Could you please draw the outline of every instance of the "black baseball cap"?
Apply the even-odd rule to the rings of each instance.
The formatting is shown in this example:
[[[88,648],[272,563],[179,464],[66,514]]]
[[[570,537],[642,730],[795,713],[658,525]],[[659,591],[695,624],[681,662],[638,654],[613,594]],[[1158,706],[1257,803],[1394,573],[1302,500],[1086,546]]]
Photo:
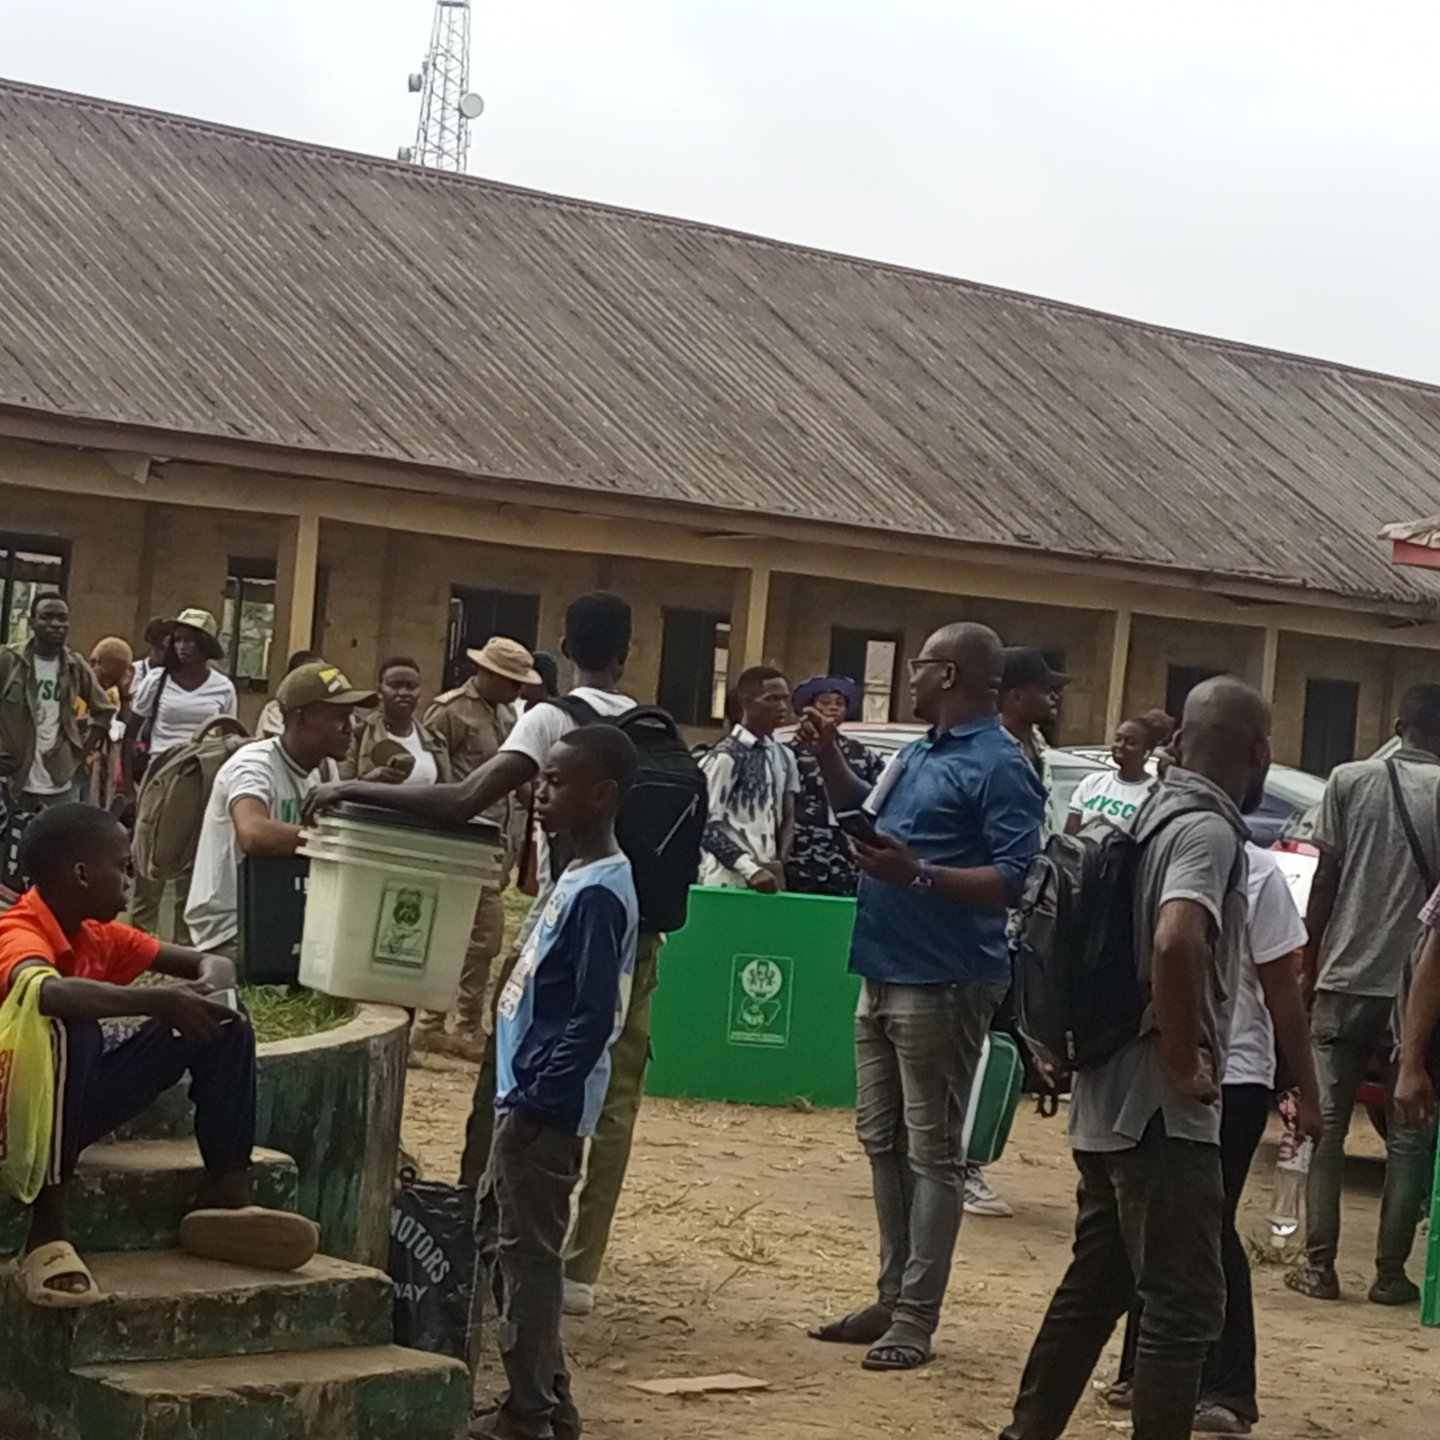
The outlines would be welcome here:
[[[1034,686],[1046,689],[1060,688],[1068,684],[1072,678],[1069,674],[1052,669],[1041,650],[1035,647],[1005,647],[1003,654],[1004,665],[1000,689],[1004,691]]]

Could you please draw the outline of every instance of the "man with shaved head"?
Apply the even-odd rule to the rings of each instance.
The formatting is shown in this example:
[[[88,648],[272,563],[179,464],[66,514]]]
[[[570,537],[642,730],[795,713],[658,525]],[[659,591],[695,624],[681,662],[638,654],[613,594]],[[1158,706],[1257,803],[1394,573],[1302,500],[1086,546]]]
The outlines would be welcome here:
[[[1135,964],[1148,1003],[1139,1035],[1104,1064],[1075,1074],[1068,1132],[1081,1180],[1073,1260],[1049,1307],[1024,1371],[1012,1419],[1001,1440],[1055,1440],[1063,1431],[1116,1324],[1138,1296],[1142,1306],[1132,1393],[1134,1440],[1182,1440],[1191,1435],[1206,1352],[1223,1328],[1225,1289],[1220,1253],[1223,1213],[1219,1104],[1231,999],[1238,987],[1246,920],[1245,812],[1259,803],[1270,761],[1268,704],[1250,686],[1228,676],[1197,685],[1187,701],[1166,781],[1135,817],[1133,835],[1141,848],[1134,882]]]
[[[811,1330],[817,1340],[865,1346],[865,1369],[910,1370],[929,1361],[961,1220],[964,1173],[963,1117],[990,1022],[1011,980],[1005,911],[1017,898],[1028,864],[1038,850],[1044,799],[1042,787],[1018,746],[1002,731],[996,711],[1002,664],[1001,641],[987,626],[956,623],[933,634],[909,664],[914,712],[931,726],[927,735],[904,748],[873,788],[852,773],[836,743],[836,723],[810,708],[802,719],[801,740],[816,754],[833,808],[851,841],[861,875],[850,965],[864,979],[856,1019],[857,1131],[871,1165],[881,1253],[876,1302]]]

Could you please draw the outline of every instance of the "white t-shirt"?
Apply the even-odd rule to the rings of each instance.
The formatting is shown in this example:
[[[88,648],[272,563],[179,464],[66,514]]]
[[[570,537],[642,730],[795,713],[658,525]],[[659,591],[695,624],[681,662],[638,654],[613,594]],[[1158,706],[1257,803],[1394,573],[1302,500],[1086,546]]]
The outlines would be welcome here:
[[[272,819],[298,824],[303,799],[321,783],[336,777],[335,765],[328,761],[318,770],[305,772],[292,760],[278,737],[249,743],[237,751],[218,771],[203,819],[185,918],[196,948],[209,951],[234,940],[238,932],[238,874],[239,852],[230,810],[238,800],[252,797],[264,803]]]
[[[540,768],[554,744],[577,727],[576,721],[560,707],[552,703],[542,702],[526,708],[500,748],[501,752],[515,752],[527,756]],[[612,718],[623,714],[636,707],[636,700],[622,693],[578,686],[567,693],[590,705],[601,717]],[[535,827],[537,873],[542,895],[548,887],[551,879],[548,840],[538,822]]]
[[[1284,873],[1272,853],[1247,842],[1248,882],[1248,916],[1246,933],[1251,963],[1242,963],[1231,1018],[1229,1048],[1223,1084],[1255,1084],[1273,1086],[1276,1068],[1276,1054],[1272,1019],[1265,1004],[1257,968],[1287,957],[1306,943],[1307,931]]]
[[[45,765],[44,758],[54,751],[60,739],[60,656],[45,657],[35,652],[32,657],[35,687],[36,744],[29,777],[25,788],[30,794],[51,795],[63,792],[70,787],[55,782]]]
[[[410,734],[402,736],[386,731],[388,737],[404,747],[414,758],[415,763],[411,771],[401,784],[418,786],[435,784],[438,780],[438,768],[434,755],[421,744],[418,729],[412,726]]]
[[[526,755],[538,767],[542,765],[553,745],[576,727],[576,722],[559,706],[548,702],[527,707],[500,748],[502,752],[516,752]],[[637,701],[618,692],[600,690],[590,687],[578,687],[567,694],[588,703],[601,717],[612,718],[623,714],[636,706]]]
[[[202,725],[219,715],[234,717],[238,712],[236,691],[231,679],[217,671],[210,670],[201,685],[193,690],[187,690],[171,679],[160,686],[167,672],[157,667],[148,671],[132,702],[134,713],[146,720],[155,712],[157,695],[160,703],[151,734],[150,753],[152,759],[191,739]]]
[[[1154,781],[1148,776],[1137,782],[1127,782],[1121,779],[1118,770],[1108,770],[1089,773],[1080,781],[1069,802],[1069,813],[1082,815],[1087,820],[1099,816],[1119,829],[1130,830],[1139,807],[1150,794]]]

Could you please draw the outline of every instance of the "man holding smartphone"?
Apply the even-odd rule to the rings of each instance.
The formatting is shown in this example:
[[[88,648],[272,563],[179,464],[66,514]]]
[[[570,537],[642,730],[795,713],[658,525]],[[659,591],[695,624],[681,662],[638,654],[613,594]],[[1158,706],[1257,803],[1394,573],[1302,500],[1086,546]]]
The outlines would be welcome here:
[[[811,708],[802,719],[801,740],[819,760],[832,806],[850,838],[861,873],[850,967],[864,978],[856,1019],[857,1131],[871,1165],[882,1252],[877,1301],[810,1331],[814,1339],[867,1346],[862,1365],[869,1370],[910,1370],[929,1362],[961,1220],[964,1176],[963,1117],[987,1030],[1011,980],[1005,916],[1039,847],[1044,804],[1043,788],[1020,750],[1002,730],[996,711],[1002,664],[1001,639],[985,625],[956,624],[935,632],[910,664],[913,709],[932,729],[903,749],[873,789],[852,773],[836,745],[836,724]]]

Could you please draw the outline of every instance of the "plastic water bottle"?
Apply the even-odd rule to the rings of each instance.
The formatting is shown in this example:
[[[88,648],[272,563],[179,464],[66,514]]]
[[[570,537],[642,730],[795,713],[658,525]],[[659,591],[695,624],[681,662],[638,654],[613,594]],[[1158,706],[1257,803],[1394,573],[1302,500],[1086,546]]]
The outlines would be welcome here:
[[[1268,1216],[1272,1246],[1278,1250],[1284,1250],[1299,1230],[1303,1219],[1304,1199],[1314,1143],[1309,1139],[1300,1140],[1297,1133],[1298,1113],[1295,1094],[1291,1091],[1281,1098],[1279,1107],[1286,1128],[1279,1145],[1272,1201]]]

